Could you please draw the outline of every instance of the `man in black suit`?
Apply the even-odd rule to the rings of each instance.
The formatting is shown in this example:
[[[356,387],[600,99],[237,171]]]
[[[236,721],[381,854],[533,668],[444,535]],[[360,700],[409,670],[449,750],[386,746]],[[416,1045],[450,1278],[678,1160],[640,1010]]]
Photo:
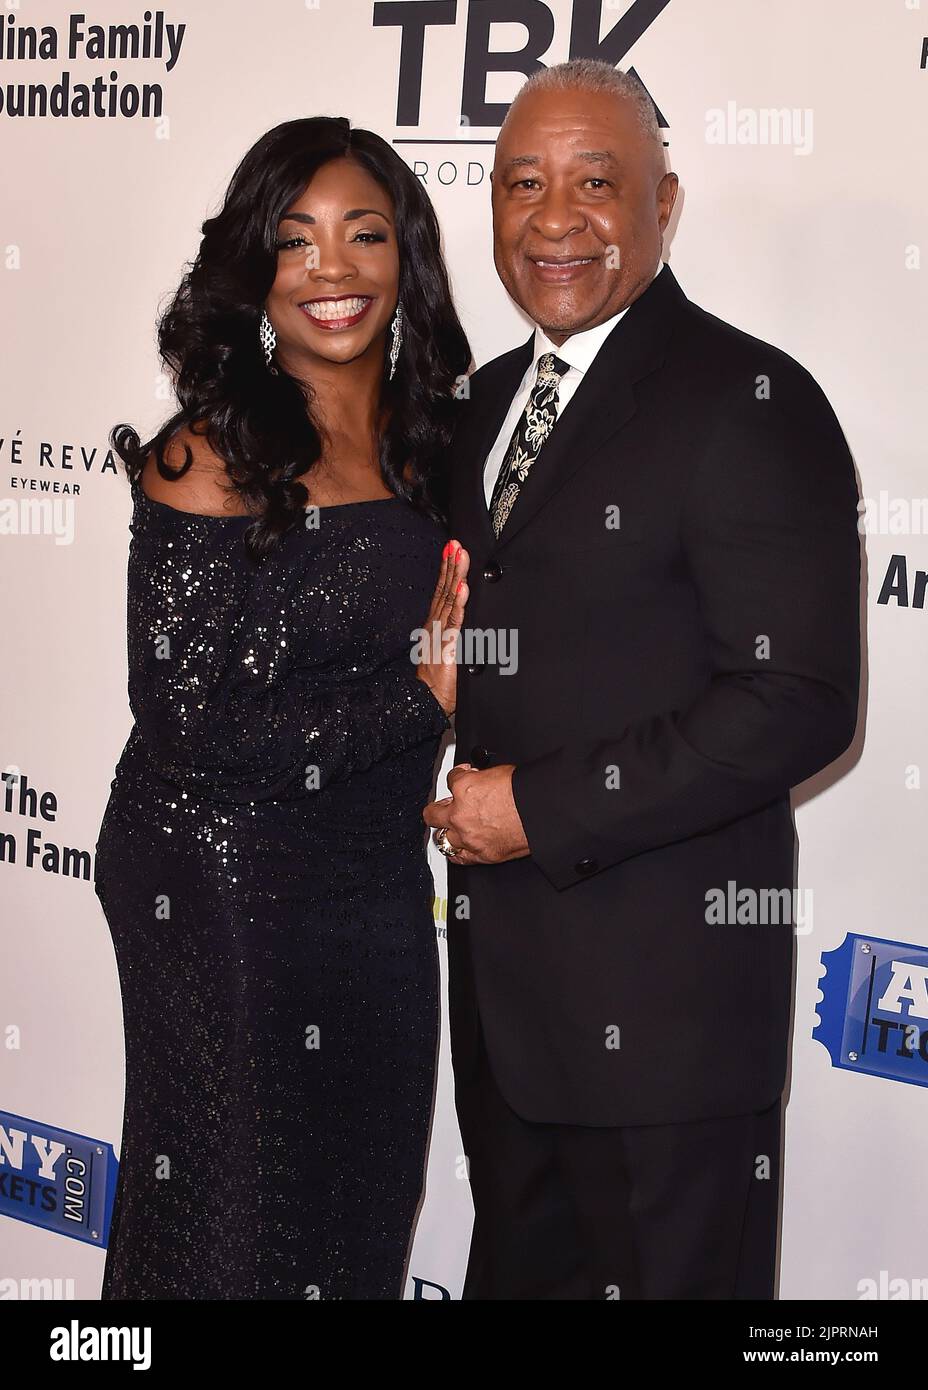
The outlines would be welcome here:
[[[678,182],[667,170],[652,104],[635,79],[583,59],[538,73],[518,94],[499,136],[493,178],[495,261],[504,286],[537,326],[531,340],[478,370],[454,445],[450,527],[470,555],[456,717],[458,757],[446,797],[424,811],[449,864],[450,1017],[456,1100],[476,1207],[464,1298],[773,1298],[775,1286],[781,1105],[786,1078],[793,949],[794,830],[788,793],[847,749],[857,722],[859,662],[857,483],[844,436],[820,387],[792,358],[695,307],[660,256]]]

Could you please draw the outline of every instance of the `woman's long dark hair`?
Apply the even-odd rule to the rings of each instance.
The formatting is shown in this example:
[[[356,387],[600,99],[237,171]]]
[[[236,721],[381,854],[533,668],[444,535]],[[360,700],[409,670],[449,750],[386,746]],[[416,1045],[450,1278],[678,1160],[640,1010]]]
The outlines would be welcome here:
[[[203,222],[201,247],[158,325],[159,351],[174,378],[179,409],[147,443],[127,423],[115,426],[109,438],[132,480],[138,478],[152,449],[162,477],[179,477],[193,464],[190,449],[180,472],[164,463],[165,448],[179,428],[207,421],[206,439],[227,465],[229,480],[258,519],[246,539],[253,558],[261,559],[294,524],[304,524],[308,493],[295,479],[309,470],[321,456],[321,436],[311,417],[312,392],[278,365],[276,376],[267,369],[257,331],[265,299],[277,273],[278,222],[323,164],[340,157],[351,156],[386,190],[393,202],[399,254],[399,297],[404,317],[402,345],[393,381],[384,372],[381,402],[387,423],[381,438],[380,463],[385,486],[427,514],[444,521],[447,496],[444,461],[453,423],[455,382],[469,370],[470,349],[454,308],[441,252],[438,223],[429,198],[411,170],[385,141],[370,131],[351,128],[346,118],[316,117],[289,121],[272,128],[247,152],[234,173],[219,214]]]

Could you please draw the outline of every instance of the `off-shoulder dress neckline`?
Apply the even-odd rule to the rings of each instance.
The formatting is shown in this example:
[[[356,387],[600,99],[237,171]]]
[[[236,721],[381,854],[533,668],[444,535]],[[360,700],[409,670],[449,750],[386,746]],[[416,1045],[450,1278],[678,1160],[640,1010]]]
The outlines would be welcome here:
[[[145,492],[138,477],[130,480],[130,486],[133,494],[139,498],[144,505],[160,512],[203,521],[213,521],[225,524],[238,521],[250,524],[259,519],[251,514],[232,514],[226,515],[197,513],[174,507],[151,497]],[[367,506],[387,502],[397,503],[405,500],[395,495],[338,504],[323,504],[318,507],[318,511],[335,511]]]

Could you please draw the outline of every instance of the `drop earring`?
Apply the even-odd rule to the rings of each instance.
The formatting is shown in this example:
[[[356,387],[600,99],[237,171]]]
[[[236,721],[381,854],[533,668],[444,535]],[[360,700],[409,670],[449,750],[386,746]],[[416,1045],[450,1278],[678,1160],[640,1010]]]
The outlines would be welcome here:
[[[264,309],[259,325],[259,338],[264,353],[266,365],[272,374],[279,374],[276,366],[272,365],[272,355],[277,343],[276,333],[265,310]]]
[[[390,352],[390,362],[389,379],[393,380],[402,340],[403,326],[403,313],[402,306],[398,302],[391,326],[392,338]]]

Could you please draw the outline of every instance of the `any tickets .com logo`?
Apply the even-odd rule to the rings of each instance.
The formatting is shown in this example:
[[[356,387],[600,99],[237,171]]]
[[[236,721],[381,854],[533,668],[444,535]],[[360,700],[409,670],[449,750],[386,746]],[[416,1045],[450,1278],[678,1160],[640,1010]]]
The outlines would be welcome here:
[[[840,947],[821,956],[824,974],[820,982],[822,1000],[818,1007],[820,1021],[811,1034],[828,1050],[833,1066],[923,1086],[928,1085],[928,947],[849,933]]]

